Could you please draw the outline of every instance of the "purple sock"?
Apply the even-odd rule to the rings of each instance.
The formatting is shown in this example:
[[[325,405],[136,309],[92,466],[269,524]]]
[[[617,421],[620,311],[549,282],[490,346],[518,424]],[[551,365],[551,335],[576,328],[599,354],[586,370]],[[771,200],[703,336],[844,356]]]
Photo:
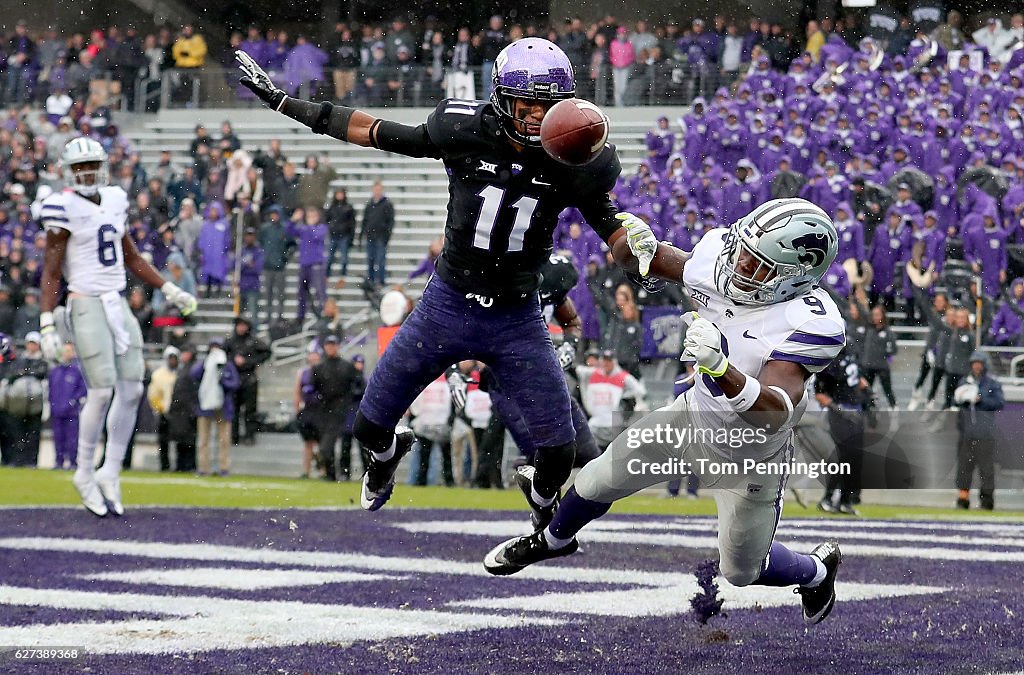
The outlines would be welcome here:
[[[796,585],[804,585],[812,581],[817,573],[817,566],[814,558],[810,555],[797,553],[774,541],[770,549],[767,566],[762,572],[754,584],[758,585],[782,587]]]
[[[548,529],[556,538],[565,540],[570,539],[588,523],[604,515],[610,508],[611,504],[587,500],[579,496],[573,485],[566,493],[560,502],[553,519]]]

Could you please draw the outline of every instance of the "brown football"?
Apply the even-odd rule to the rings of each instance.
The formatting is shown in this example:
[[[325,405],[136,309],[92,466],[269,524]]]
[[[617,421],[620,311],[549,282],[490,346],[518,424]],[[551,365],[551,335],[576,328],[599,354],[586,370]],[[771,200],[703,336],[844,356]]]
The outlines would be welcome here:
[[[607,116],[593,103],[580,99],[568,99],[556,103],[546,114],[542,122],[540,133],[542,146],[549,155],[560,162],[573,165],[581,165],[590,162],[602,151],[608,138],[609,124]]]

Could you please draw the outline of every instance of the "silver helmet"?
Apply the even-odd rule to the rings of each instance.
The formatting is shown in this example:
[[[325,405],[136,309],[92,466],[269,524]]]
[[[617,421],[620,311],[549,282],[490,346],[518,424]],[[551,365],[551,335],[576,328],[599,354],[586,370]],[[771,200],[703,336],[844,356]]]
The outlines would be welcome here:
[[[61,157],[61,164],[67,173],[66,177],[70,187],[78,193],[84,196],[89,196],[97,194],[99,188],[109,183],[109,174],[107,164],[107,153],[97,141],[84,136],[73,139],[66,144]],[[82,164],[99,162],[99,167],[94,170],[84,170],[74,171],[72,167]],[[92,175],[95,180],[90,184],[85,182],[85,177]]]
[[[719,291],[738,304],[768,305],[789,300],[809,292],[826,272],[836,256],[838,244],[837,232],[829,216],[819,207],[803,198],[769,200],[729,227],[722,252],[716,264],[715,274]],[[752,270],[738,271],[737,266],[746,251],[758,263]]]

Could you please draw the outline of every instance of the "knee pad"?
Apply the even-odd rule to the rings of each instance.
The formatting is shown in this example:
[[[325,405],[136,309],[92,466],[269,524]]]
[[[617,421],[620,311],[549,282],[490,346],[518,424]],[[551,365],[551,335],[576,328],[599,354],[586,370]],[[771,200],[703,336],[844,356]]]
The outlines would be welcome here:
[[[353,427],[353,435],[367,450],[378,452],[386,452],[394,439],[394,431],[383,427],[366,418],[360,410],[356,415]]]
[[[555,495],[569,478],[572,470],[576,452],[576,444],[575,440],[567,444],[538,448],[535,459],[536,472],[534,479],[534,487],[539,495],[546,497]]]

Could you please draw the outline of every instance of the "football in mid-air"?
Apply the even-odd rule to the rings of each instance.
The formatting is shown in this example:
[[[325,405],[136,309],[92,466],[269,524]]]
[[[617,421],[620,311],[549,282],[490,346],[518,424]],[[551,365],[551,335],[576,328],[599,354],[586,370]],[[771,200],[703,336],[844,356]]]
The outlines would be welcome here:
[[[567,99],[557,103],[547,112],[542,121],[540,135],[543,148],[553,158],[566,164],[577,165],[585,164],[594,159],[602,150],[608,138],[609,124],[607,116],[593,103],[580,99]]]

